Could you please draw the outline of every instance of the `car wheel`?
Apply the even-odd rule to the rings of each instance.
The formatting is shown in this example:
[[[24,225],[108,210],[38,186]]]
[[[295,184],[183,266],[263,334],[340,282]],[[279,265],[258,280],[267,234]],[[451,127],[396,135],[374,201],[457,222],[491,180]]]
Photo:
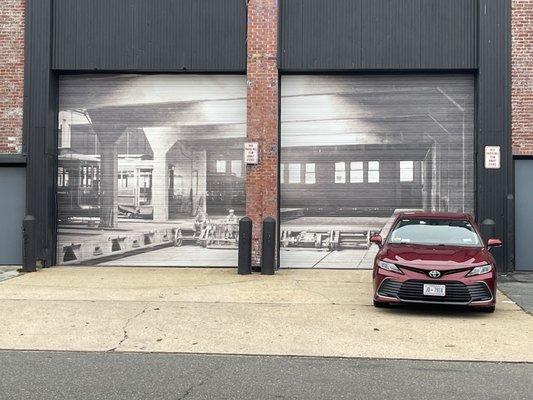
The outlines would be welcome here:
[[[480,309],[480,311],[484,312],[485,313],[494,313],[495,310],[495,306],[491,306],[489,307],[485,307]]]
[[[378,301],[374,300],[373,299],[373,303],[374,307],[379,308],[383,308],[388,306],[388,303]]]

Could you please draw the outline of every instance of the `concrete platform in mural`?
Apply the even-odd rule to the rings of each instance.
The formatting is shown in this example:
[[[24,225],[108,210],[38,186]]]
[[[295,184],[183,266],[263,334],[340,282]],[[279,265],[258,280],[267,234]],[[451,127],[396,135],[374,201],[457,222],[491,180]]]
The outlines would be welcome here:
[[[231,267],[237,265],[237,250],[236,239],[234,244],[217,248],[205,248],[192,241],[184,240],[182,244],[176,246],[175,237],[176,229],[193,231],[194,219],[190,218],[184,218],[166,221],[120,219],[117,228],[104,229],[86,224],[79,224],[61,225],[58,230],[58,264],[87,265],[119,265],[152,266],[184,266]],[[224,216],[213,216],[213,221],[223,220]],[[145,236],[149,236],[150,242],[145,241]],[[194,250],[194,256],[190,255]]]
[[[368,240],[371,234],[376,233],[386,236],[399,209],[390,217],[360,216],[356,217],[340,216],[299,217],[286,221],[282,221],[281,230],[292,231],[307,231],[311,232],[324,231],[355,232],[365,232],[367,242],[359,248],[342,248],[331,251],[326,248],[309,248],[288,246],[280,248],[280,263],[283,268],[310,268],[333,269],[371,269],[374,258],[378,251],[377,246],[371,245]]]
[[[510,361],[533,362],[533,318],[499,292],[496,313],[488,314],[461,309],[405,307],[376,310],[372,305],[371,271],[343,270],[282,270],[273,276],[254,275],[238,276],[235,269],[121,268],[79,267],[56,267],[17,277],[0,283],[0,349],[105,351],[128,352],[165,352],[397,358],[418,359]]]
[[[105,266],[115,266],[132,265],[144,267],[180,267],[189,265],[195,261],[191,260],[191,252],[194,252],[194,260],[201,263],[200,267],[235,267],[238,263],[238,251],[230,249],[207,249],[196,246],[187,246],[177,247],[172,246],[127,256],[110,261],[103,262],[98,265]]]
[[[85,225],[61,225],[58,232],[58,261],[63,264],[93,264],[111,266],[133,265],[138,266],[164,266],[233,267],[237,265],[238,255],[235,247],[221,248],[206,248],[190,243],[177,247],[173,244],[173,233],[176,228],[191,228],[193,220],[186,218],[162,222],[143,220],[120,219],[118,227],[114,229],[102,229]],[[374,257],[378,250],[376,246],[369,246],[364,248],[335,250],[292,247],[280,247],[281,264],[283,268],[363,269],[371,268]],[[393,217],[300,217],[282,223],[282,229],[303,230],[318,230],[323,229],[345,231],[364,231],[380,232],[385,236]],[[93,253],[75,260],[65,261],[66,247],[74,243],[81,243]],[[93,256],[94,250],[103,243],[110,245],[115,238],[124,238],[125,251],[108,252],[100,256]],[[140,235],[146,232],[160,232],[154,244],[137,249],[132,247],[131,242],[136,238],[141,242]],[[213,218],[224,219],[223,215]],[[195,257],[190,257],[193,250]],[[163,233],[167,236],[163,240]]]

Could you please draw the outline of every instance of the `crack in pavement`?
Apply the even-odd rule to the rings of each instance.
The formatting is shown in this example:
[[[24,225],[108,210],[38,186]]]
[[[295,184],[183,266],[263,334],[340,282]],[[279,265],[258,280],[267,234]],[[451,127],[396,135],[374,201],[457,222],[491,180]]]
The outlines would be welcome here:
[[[206,379],[201,381],[197,384],[194,384],[190,385],[182,395],[175,400],[183,400],[189,396],[192,392],[193,390],[197,389],[207,383],[208,379]]]
[[[106,351],[111,352],[115,352],[128,338],[128,333],[127,328],[130,323],[136,318],[143,314],[147,311],[148,305],[145,305],[143,309],[138,313],[128,319],[124,325],[122,329],[123,329],[123,337],[115,347],[108,350]]]

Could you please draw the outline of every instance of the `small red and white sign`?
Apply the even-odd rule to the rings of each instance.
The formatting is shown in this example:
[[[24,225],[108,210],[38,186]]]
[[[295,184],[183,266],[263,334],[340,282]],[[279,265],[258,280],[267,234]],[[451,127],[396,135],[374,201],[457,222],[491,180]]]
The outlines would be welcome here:
[[[501,161],[500,146],[485,146],[485,162],[484,164],[486,169],[500,169],[501,165]]]

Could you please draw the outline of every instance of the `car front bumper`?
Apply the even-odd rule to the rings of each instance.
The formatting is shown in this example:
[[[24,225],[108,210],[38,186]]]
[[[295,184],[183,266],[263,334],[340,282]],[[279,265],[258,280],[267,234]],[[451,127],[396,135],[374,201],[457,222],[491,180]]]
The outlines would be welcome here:
[[[476,307],[490,307],[496,304],[496,275],[494,271],[490,273],[477,276],[465,277],[465,271],[447,275],[439,279],[430,279],[426,275],[409,271],[404,275],[375,268],[374,273],[374,300],[379,302],[392,303],[418,303],[452,305],[456,305]],[[423,284],[446,285],[446,296],[429,296],[423,294]]]

